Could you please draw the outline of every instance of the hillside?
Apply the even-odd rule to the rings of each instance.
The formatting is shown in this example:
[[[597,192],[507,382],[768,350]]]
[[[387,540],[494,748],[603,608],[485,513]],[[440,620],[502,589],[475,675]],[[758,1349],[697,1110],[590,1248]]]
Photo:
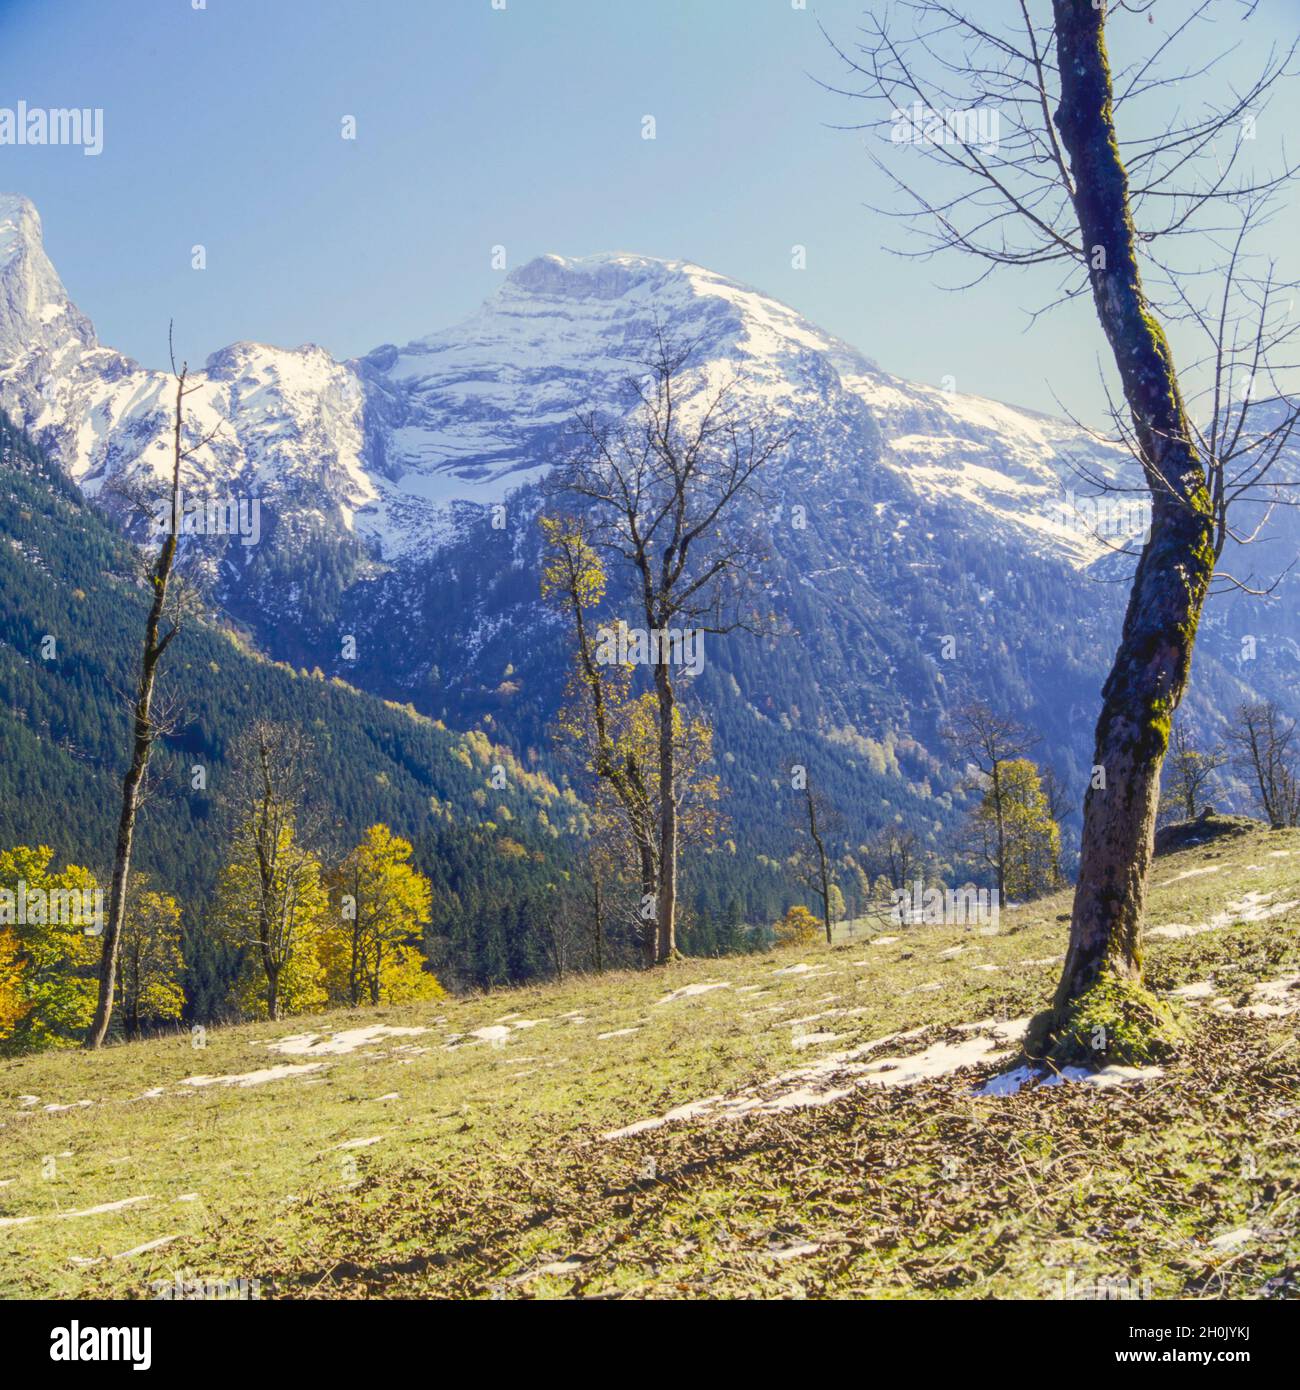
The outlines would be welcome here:
[[[1158,857],[1150,900],[1149,980],[1181,1007],[1187,1041],[1165,1068],[976,1093],[1014,1058],[1017,1031],[1053,988],[1066,934],[1067,894],[1003,913],[997,929],[858,925],[836,944],[681,964],[664,973],[583,978],[429,1005],[301,1019],[0,1063],[0,1294],[152,1296],[155,1281],[257,1280],[260,1297],[461,1295],[511,1297],[932,1296],[1087,1297],[1104,1288],[1149,1297],[1293,1297],[1300,1292],[1300,1119],[1296,1013],[1300,1008],[1300,832],[1254,829]]]
[[[430,947],[443,951],[454,922],[463,945],[492,914],[517,906],[543,885],[562,852],[553,833],[575,809],[547,779],[526,770],[480,736],[469,738],[335,680],[267,660],[223,622],[193,621],[180,635],[163,665],[161,689],[175,720],[157,750],[151,773],[153,791],[141,820],[136,866],[194,910],[188,924],[198,930],[224,854],[223,783],[232,745],[257,717],[301,726],[315,741],[319,793],[328,800],[329,853],[345,853],[371,823],[382,821],[417,844],[417,859],[436,885]],[[59,863],[83,864],[105,877],[115,829],[127,740],[128,693],[136,678],[145,607],[131,547],[0,413],[0,533],[5,537],[5,561],[0,567],[0,846],[47,844]],[[192,1016],[204,1021],[224,991],[219,968],[198,943],[189,960]],[[511,838],[530,853],[508,857],[493,852],[502,836],[491,819],[505,806]],[[523,975],[537,944],[521,939],[512,947]],[[497,765],[508,774],[488,803],[485,793]],[[462,949],[459,966],[472,971],[474,963]]]

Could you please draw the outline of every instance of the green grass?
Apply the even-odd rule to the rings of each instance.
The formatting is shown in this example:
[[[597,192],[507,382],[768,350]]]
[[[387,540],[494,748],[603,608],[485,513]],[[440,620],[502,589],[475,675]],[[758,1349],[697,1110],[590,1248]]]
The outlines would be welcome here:
[[[261,1296],[985,1296],[1042,1298],[1116,1279],[1155,1297],[1296,1295],[1299,1113],[1296,1015],[1253,1017],[1177,1001],[1184,1039],[1160,1078],[1102,1091],[1078,1083],[983,1099],[971,1093],[993,1064],[904,1087],[861,1086],[818,1108],[682,1121],[612,1142],[601,1134],[707,1096],[732,1094],[837,1050],[928,1024],[930,1032],[876,1054],[915,1052],[974,1019],[1028,1017],[1051,998],[1067,933],[1068,894],[1004,912],[996,936],[961,927],[889,928],[758,957],[684,961],[659,974],[615,974],[408,1008],[370,1009],[213,1031],[199,1050],[183,1035],[89,1053],[63,1051],[0,1064],[0,1218],[37,1218],[0,1228],[0,1294],[151,1297],[155,1279],[258,1279]],[[1252,891],[1300,900],[1300,832],[1261,832],[1161,857],[1154,870],[1150,925],[1203,924]],[[1158,994],[1206,980],[1227,1003],[1246,1003],[1253,985],[1300,969],[1300,908],[1276,916],[1148,941],[1148,983]],[[268,1052],[266,1040],[377,1024],[428,1029],[327,1059],[319,1071],[250,1088],[187,1089],[181,1080],[307,1060]],[[543,1023],[512,1031],[504,1044],[448,1042],[512,1013]],[[658,1005],[669,989],[716,981],[729,986]],[[60,1216],[133,1196],[148,1199],[100,1216]],[[793,1036],[822,1029],[837,1038],[796,1051]],[[94,1104],[47,1114],[42,1105]]]

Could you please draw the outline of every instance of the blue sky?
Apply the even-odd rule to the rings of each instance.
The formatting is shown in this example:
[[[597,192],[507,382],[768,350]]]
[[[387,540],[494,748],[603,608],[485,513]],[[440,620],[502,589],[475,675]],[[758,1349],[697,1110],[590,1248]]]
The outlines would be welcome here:
[[[857,136],[829,128],[859,114],[811,80],[840,76],[817,22],[849,42],[867,0],[703,0],[507,0],[503,11],[486,0],[213,0],[197,11],[190,0],[0,0],[0,105],[104,107],[105,152],[93,159],[76,150],[0,147],[0,189],[25,193],[41,208],[50,256],[103,340],[154,366],[163,363],[169,317],[191,362],[237,339],[321,344],[340,357],[420,336],[466,315],[501,282],[489,254],[500,243],[513,266],[549,250],[573,256],[612,248],[694,260],[781,298],[900,374],[1054,411],[1053,390],[1082,415],[1097,413],[1095,363],[1103,344],[1089,314],[1074,309],[1026,332],[1026,311],[1043,300],[1043,287],[1015,273],[956,296],[934,287],[961,279],[964,268],[896,260],[880,244],[893,234],[864,204],[882,192]],[[1296,28],[1297,0],[1266,0],[1260,36]],[[1294,210],[1274,230],[1280,252],[1300,241]],[[207,247],[207,270],[189,268],[194,243]],[[807,270],[791,269],[791,246],[807,246]],[[342,116],[356,116],[357,140],[340,139]],[[657,139],[641,139],[643,115],[655,115]]]

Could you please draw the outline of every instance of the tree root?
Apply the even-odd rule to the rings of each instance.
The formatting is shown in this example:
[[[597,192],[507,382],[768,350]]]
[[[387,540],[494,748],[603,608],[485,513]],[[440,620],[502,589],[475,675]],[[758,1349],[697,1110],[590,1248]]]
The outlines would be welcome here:
[[[1146,1065],[1167,1058],[1175,1052],[1184,1036],[1174,1009],[1141,985],[1106,972],[1082,995],[1070,1002],[1060,1014],[1049,1008],[1033,1018],[1025,1035],[1025,1056],[1032,1061],[1047,1061],[1056,1066]]]

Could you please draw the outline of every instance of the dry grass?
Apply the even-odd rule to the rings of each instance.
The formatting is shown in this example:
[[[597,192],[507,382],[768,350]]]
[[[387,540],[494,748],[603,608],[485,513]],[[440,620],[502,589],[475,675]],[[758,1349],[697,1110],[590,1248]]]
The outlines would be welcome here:
[[[0,1220],[36,1219],[0,1227],[0,1290],[6,1294],[146,1296],[172,1276],[259,1279],[262,1297],[391,1295],[790,1296],[1046,1296],[1128,1278],[1156,1296],[1280,1296],[1297,1292],[1297,1017],[1254,1017],[1188,1008],[1191,1041],[1160,1079],[1104,1091],[1072,1085],[983,1100],[971,1092],[989,1066],[903,1088],[862,1087],[818,1109],[679,1122],[613,1142],[601,1134],[709,1095],[729,1095],[836,1050],[929,1024],[916,1049],[975,1019],[1024,1017],[1048,998],[1065,942],[1067,898],[1005,912],[996,936],[961,927],[909,928],[884,947],[857,940],[719,961],[684,961],[665,975],[615,974],[455,1001],[213,1031],[201,1051],[182,1038],[0,1063]],[[1148,974],[1158,990],[1209,980],[1225,1002],[1245,1002],[1254,983],[1300,969],[1300,908],[1254,922],[1234,919],[1300,895],[1300,833],[1259,833],[1158,860],[1150,917],[1154,926],[1229,920],[1210,932],[1152,938]],[[427,1029],[318,1059],[276,1055],[266,1042],[310,1030],[323,1034],[376,1024]],[[319,1059],[321,1069],[254,1087],[187,1088],[184,1077],[238,1073]],[[498,1043],[467,1039],[474,1029],[527,1022]],[[657,1003],[670,990],[706,982],[726,987]],[[97,1215],[65,1215],[136,1196],[147,1200]],[[836,1036],[799,1050],[793,1040],[812,1031]],[[43,1105],[93,1102],[48,1114]]]

